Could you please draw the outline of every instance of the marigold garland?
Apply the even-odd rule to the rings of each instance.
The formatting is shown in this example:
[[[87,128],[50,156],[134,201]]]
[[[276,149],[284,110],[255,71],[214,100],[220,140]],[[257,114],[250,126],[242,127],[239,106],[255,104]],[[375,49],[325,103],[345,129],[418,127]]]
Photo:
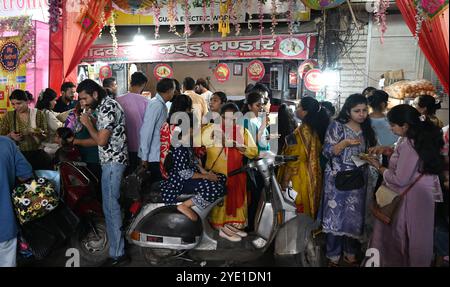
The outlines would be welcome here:
[[[277,22],[276,15],[277,13],[276,0],[272,0],[271,3],[271,19],[272,23],[271,28],[272,37],[275,38],[275,29],[278,24]]]

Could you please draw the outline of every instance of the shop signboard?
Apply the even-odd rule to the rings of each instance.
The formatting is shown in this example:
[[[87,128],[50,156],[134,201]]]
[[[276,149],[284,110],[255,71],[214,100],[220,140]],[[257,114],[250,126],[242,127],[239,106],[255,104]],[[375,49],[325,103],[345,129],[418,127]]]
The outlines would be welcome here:
[[[301,79],[302,79],[309,70],[313,69],[318,66],[318,62],[315,60],[312,59],[308,59],[304,61],[303,62],[299,67],[298,69],[298,73]]]
[[[218,82],[222,83],[228,81],[230,76],[230,70],[227,64],[225,63],[219,63],[216,67],[214,71],[214,74]]]
[[[158,81],[163,78],[171,78],[173,75],[173,71],[172,67],[167,64],[159,64],[157,65],[156,65],[153,72],[155,77]]]
[[[222,60],[245,59],[264,58],[275,59],[298,60],[308,59],[313,52],[316,44],[316,36],[312,34],[301,34],[290,37],[289,35],[265,36],[242,37],[228,40],[218,39],[192,39],[186,44],[184,40],[172,41],[168,40],[164,41],[150,41],[145,44],[135,45],[131,43],[119,44],[117,54],[113,55],[113,48],[111,44],[105,45],[94,45],[87,52],[82,62],[92,63],[97,61],[108,62],[160,62],[183,61],[203,61]]]
[[[305,86],[309,91],[316,92],[320,91],[323,87],[324,85],[323,81],[322,72],[318,69],[312,69],[307,72],[304,77],[304,82]]]
[[[247,71],[248,76],[250,80],[254,81],[258,81],[262,79],[264,77],[265,73],[265,69],[264,65],[261,61],[257,60],[253,60],[248,64]]]
[[[20,54],[20,48],[14,43],[19,43],[20,39],[16,36],[14,37],[8,37],[0,38],[0,117],[8,110],[12,109],[9,97],[12,91],[16,89],[21,89],[25,90],[26,84],[26,65],[19,63],[18,55]]]

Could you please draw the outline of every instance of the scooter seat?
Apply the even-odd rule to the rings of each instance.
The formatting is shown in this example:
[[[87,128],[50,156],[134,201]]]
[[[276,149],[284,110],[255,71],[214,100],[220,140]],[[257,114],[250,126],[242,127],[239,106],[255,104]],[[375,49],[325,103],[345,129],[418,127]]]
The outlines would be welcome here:
[[[157,203],[164,203],[164,202],[161,195],[160,182],[156,182],[152,184],[150,192],[146,195],[145,200],[146,202]],[[182,194],[177,197],[177,202],[183,202],[195,196],[195,194]]]

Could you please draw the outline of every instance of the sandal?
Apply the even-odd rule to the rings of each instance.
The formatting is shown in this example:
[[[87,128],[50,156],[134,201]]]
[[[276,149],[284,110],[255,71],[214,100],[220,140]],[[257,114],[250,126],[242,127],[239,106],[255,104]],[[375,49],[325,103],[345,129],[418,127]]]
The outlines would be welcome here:
[[[344,256],[344,262],[352,267],[356,267],[359,266],[359,263],[357,259],[355,258],[357,257],[350,258],[346,256]]]

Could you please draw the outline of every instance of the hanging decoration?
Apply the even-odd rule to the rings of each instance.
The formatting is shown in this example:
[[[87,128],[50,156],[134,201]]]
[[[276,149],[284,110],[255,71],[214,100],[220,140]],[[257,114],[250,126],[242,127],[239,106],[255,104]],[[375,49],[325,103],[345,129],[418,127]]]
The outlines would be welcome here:
[[[417,42],[418,41],[420,32],[421,31],[423,22],[429,19],[433,19],[437,15],[441,13],[444,9],[448,7],[449,1],[447,0],[414,0],[414,4],[416,9],[416,16],[415,14],[416,26],[414,36]]]
[[[288,26],[288,31],[291,38],[293,34],[293,27],[294,25],[293,16],[292,14],[294,10],[294,0],[288,0],[288,10],[287,14]]]
[[[384,41],[384,34],[387,30],[386,16],[386,12],[389,6],[389,0],[377,0],[380,4],[376,3],[375,6],[375,11],[374,9],[375,19],[376,23],[379,25],[380,35],[380,41],[383,45]]]
[[[113,55],[117,55],[118,49],[118,42],[116,34],[117,32],[115,24],[115,20],[114,13],[111,13],[110,20],[110,34],[112,39],[113,45]]]
[[[272,21],[271,29],[272,37],[275,38],[275,29],[277,25],[277,21],[276,16],[277,13],[276,0],[271,0],[271,23]]]
[[[113,0],[113,7],[118,10],[127,14],[150,14],[152,10],[152,8],[155,2],[158,2],[155,0],[143,0],[139,1],[133,0]]]
[[[215,8],[214,5],[215,5],[215,1],[214,0],[210,0],[209,2],[210,4],[210,19],[209,30],[212,31],[213,31],[214,27],[213,20]]]
[[[178,36],[179,36],[179,34],[176,29],[176,25],[175,25],[177,13],[177,4],[176,0],[169,0],[167,4],[168,6],[168,14],[169,28],[169,32],[171,32]]]
[[[251,31],[252,31],[252,25],[251,23],[252,19],[252,15],[251,11],[252,7],[252,0],[246,0],[246,5],[249,17],[248,24],[248,30]]]
[[[107,22],[105,18],[105,12],[103,11],[102,10],[100,20],[102,24],[102,28],[103,26],[102,30],[100,30],[98,37],[100,39],[102,38],[103,28],[107,26]]]
[[[219,63],[216,67],[214,71],[215,78],[216,78],[219,83],[222,83],[228,81],[230,76],[230,70],[227,64],[225,63]]]
[[[316,10],[320,10],[334,8],[346,2],[346,0],[301,0],[305,5],[311,9]]]
[[[153,7],[153,12],[155,19],[155,33],[154,35],[155,39],[159,39],[160,35],[159,34],[160,24],[159,20],[160,16],[160,8],[157,2],[156,4],[156,1]]]
[[[185,14],[184,16],[185,20],[184,35],[186,39],[186,43],[187,42],[187,38],[191,35],[191,31],[189,23],[190,14],[189,9],[189,0],[184,0],[184,4]]]
[[[201,28],[202,26],[202,32],[205,32],[205,24],[207,17],[207,5],[206,1],[202,1],[202,23]]]
[[[221,33],[222,37],[226,37],[230,32],[230,24],[229,9],[229,5],[230,1],[228,0],[226,2],[218,4],[220,5],[220,10],[219,25],[218,32]]]
[[[56,32],[58,31],[60,18],[62,15],[61,11],[62,9],[62,0],[49,0],[48,5],[49,3],[49,10],[48,8],[49,16],[49,21],[50,31],[52,32]]]
[[[261,38],[263,35],[263,28],[264,30],[263,21],[264,16],[263,12],[263,8],[264,4],[262,0],[260,0],[259,2],[258,0],[259,10],[259,33]]]
[[[417,9],[420,7],[420,12],[428,19],[433,19],[435,16],[440,14],[443,10],[447,8],[449,4],[449,0],[414,0],[414,3]]]
[[[242,0],[237,0],[234,5],[232,4],[230,4],[231,8],[231,11],[230,16],[232,17],[233,25],[235,29],[235,34],[236,36],[240,35],[241,30],[239,20],[238,22],[237,15],[238,11],[242,10],[241,9],[241,4]]]
[[[26,63],[32,60],[35,52],[35,30],[32,24],[31,16],[19,16],[15,17],[0,18],[0,37],[6,32],[14,32],[18,33],[17,38],[21,40],[16,43],[19,50],[19,55],[18,57],[19,65]]]

